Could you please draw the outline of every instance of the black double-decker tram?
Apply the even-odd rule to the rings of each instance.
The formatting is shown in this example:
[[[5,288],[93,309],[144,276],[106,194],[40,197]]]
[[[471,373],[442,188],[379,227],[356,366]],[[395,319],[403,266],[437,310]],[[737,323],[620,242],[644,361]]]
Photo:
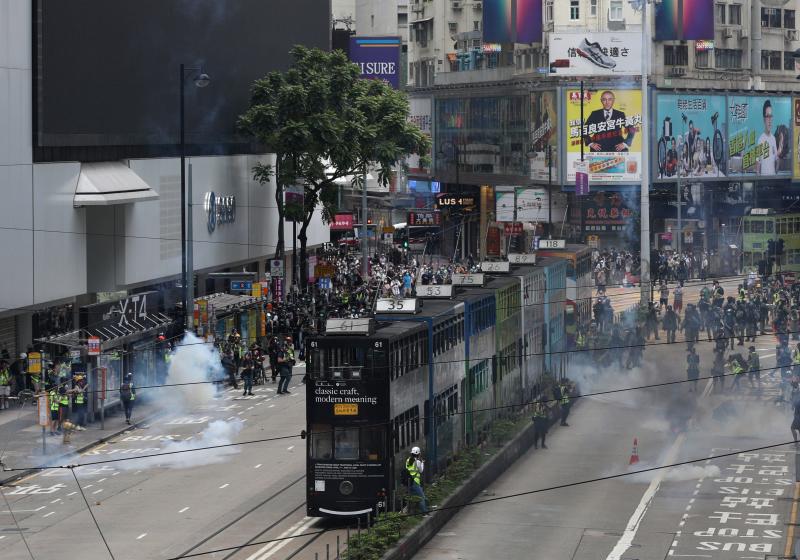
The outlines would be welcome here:
[[[308,339],[306,399],[307,417],[307,515],[323,517],[347,517],[364,515],[386,509],[392,457],[387,439],[390,408],[386,342],[374,336],[374,319],[342,319],[329,320],[325,334]]]

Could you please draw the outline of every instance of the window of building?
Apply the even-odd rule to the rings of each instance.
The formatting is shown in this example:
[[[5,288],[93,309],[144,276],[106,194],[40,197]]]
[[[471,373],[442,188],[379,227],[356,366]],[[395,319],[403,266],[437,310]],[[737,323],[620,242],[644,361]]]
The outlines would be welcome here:
[[[782,70],[782,51],[762,50],[761,55],[761,70]]]
[[[728,6],[728,23],[735,25],[741,25],[741,4],[732,4]]]
[[[553,21],[554,15],[553,0],[547,0],[545,7],[545,21],[549,22]]]
[[[590,15],[593,16],[597,16],[597,0],[590,0]]]
[[[407,25],[408,21],[408,14],[406,13],[399,13],[398,16],[398,25]]]
[[[458,27],[457,22],[450,22],[448,23],[448,27],[449,33],[454,36],[457,32]]]
[[[473,29],[477,31],[480,30],[481,22],[480,20],[477,20],[473,21],[474,28]]]
[[[781,28],[782,20],[782,10],[777,8],[767,8],[761,7],[761,23],[762,27],[775,28]]]
[[[622,0],[611,0],[609,8],[609,21],[622,21],[623,17],[623,4]]]
[[[725,24],[726,20],[726,4],[716,3],[715,6],[715,23],[720,24]]]
[[[784,59],[784,64],[783,69],[789,71],[795,71],[795,60],[793,51],[786,51],[783,53]]]
[[[684,66],[688,65],[688,45],[664,45],[664,64],[671,66]]]
[[[580,19],[580,0],[570,0],[570,20],[576,20]]]
[[[709,68],[711,63],[710,55],[711,51],[701,51],[695,53],[695,64],[697,68]]]
[[[795,29],[795,10],[790,10],[786,9],[788,10],[783,10],[784,14],[784,19],[783,17],[784,24],[784,28],[789,29]]]
[[[371,17],[371,27],[375,28],[374,27],[374,24],[375,16],[373,15],[369,16]]]
[[[742,68],[743,51],[740,49],[715,49],[715,68],[734,69],[738,69]]]

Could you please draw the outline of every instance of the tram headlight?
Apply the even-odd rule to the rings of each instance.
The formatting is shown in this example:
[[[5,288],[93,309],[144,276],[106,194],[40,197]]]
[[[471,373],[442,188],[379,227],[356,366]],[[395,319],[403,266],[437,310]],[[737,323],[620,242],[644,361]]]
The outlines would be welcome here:
[[[354,489],[354,485],[350,481],[346,480],[339,483],[339,490],[342,495],[348,496],[352,493]]]

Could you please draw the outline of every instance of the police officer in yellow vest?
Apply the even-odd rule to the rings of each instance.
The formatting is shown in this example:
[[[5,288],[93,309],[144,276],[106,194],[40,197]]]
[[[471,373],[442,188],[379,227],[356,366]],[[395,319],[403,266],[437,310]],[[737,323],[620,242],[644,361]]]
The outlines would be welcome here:
[[[739,360],[734,356],[729,357],[729,365],[731,372],[733,376],[733,383],[732,390],[735,390],[739,388],[739,385],[744,373],[744,369]]]
[[[405,468],[408,474],[408,489],[410,494],[419,497],[419,508],[424,517],[428,515],[428,510],[426,497],[422,487],[422,473],[424,469],[424,461],[421,457],[421,451],[419,447],[415,446],[411,450],[411,454],[407,459],[405,463]]]
[[[74,387],[72,391],[74,396],[74,400],[73,409],[75,413],[75,418],[76,430],[81,431],[85,431],[86,413],[86,401],[87,385],[85,375],[81,373],[77,373],[74,378]]]
[[[5,360],[0,360],[0,410],[9,408],[8,399],[11,393],[11,376],[8,364]]]
[[[60,400],[57,389],[51,386],[48,391],[48,400],[50,408],[50,417],[51,421],[50,426],[50,435],[54,436],[61,432],[60,427]]]
[[[570,405],[569,388],[567,384],[562,384],[556,387],[555,396],[560,405],[561,411],[561,417],[560,426],[569,426],[566,421],[570,411]]]

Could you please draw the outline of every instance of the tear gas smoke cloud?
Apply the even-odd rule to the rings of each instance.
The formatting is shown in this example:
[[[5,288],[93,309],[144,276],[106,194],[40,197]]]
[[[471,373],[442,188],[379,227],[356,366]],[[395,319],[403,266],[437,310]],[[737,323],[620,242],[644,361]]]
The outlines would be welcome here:
[[[210,423],[199,435],[188,441],[170,441],[156,453],[160,454],[169,453],[173,454],[126,461],[121,461],[116,465],[125,470],[143,470],[149,468],[172,468],[177,469],[190,468],[220,463],[225,461],[230,455],[234,455],[240,453],[240,447],[234,446],[211,449],[202,449],[208,447],[233,444],[235,438],[244,426],[242,420],[236,419],[231,421],[216,420]]]
[[[178,346],[171,360],[166,381],[167,388],[159,389],[156,396],[161,397],[159,404],[163,405],[165,409],[171,412],[182,412],[189,408],[207,404],[216,394],[217,389],[212,383],[203,383],[223,378],[223,370],[219,355],[215,348],[192,334],[187,334]],[[198,383],[194,385],[181,385],[189,383]],[[172,387],[168,385],[179,385]]]

